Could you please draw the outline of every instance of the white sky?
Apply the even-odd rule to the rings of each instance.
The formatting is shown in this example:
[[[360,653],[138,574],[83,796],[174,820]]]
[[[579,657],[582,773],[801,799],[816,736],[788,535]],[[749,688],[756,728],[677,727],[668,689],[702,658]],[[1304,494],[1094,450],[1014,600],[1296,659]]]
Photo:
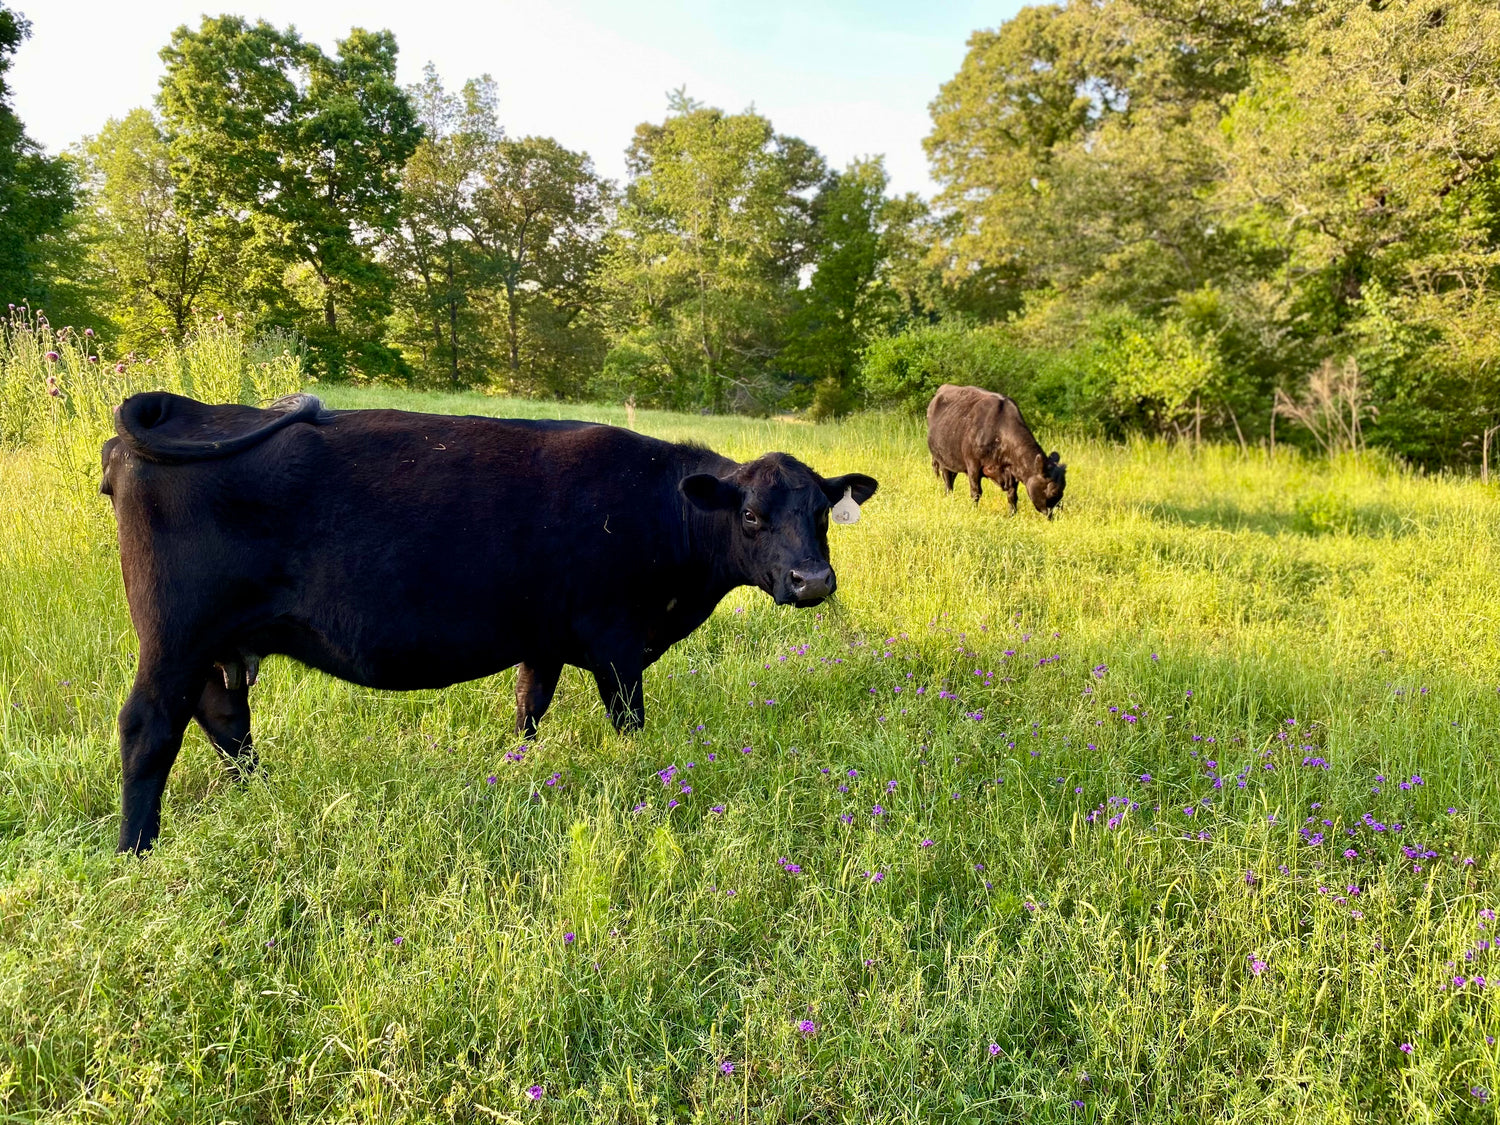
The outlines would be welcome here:
[[[544,134],[590,154],[603,175],[623,179],[623,153],[638,122],[664,118],[667,90],[684,85],[696,99],[734,111],[754,104],[781,132],[802,136],[839,167],[858,155],[885,154],[893,191],[933,191],[920,141],[930,128],[926,106],[962,61],[969,32],[999,23],[1019,9],[1021,0],[928,0],[706,2],[585,0],[461,2],[457,0],[302,0],[223,0],[5,0],[32,21],[34,35],[20,47],[10,74],[14,106],[30,135],[55,153],[100,128],[107,119],[152,101],[163,68],[157,54],[179,24],[197,25],[203,12],[234,12],[298,30],[330,51],[351,26],[393,30],[400,48],[400,80],[414,83],[426,61],[434,61],[449,88],[487,71],[499,84],[501,120],[510,135]]]

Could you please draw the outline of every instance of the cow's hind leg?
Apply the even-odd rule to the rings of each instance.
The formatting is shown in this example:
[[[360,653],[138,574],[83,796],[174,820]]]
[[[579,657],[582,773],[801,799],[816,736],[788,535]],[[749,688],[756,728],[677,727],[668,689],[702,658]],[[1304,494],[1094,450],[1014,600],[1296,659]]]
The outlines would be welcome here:
[[[248,684],[240,677],[236,679],[238,687],[226,687],[227,675],[216,668],[209,676],[199,699],[193,716],[228,765],[244,778],[254,771],[258,760],[251,741],[251,719],[248,701]]]
[[[946,492],[952,493],[957,473],[949,470],[940,465],[936,458],[933,458],[933,465],[935,472],[944,485]]]
[[[606,669],[594,672],[600,696],[608,711],[610,719],[618,733],[643,729],[645,721],[642,671],[637,667],[623,667],[619,665],[612,665]]]
[[[170,770],[180,750],[184,732],[203,690],[202,670],[171,670],[149,665],[144,657],[133,688],[118,718],[122,761],[122,814],[118,850],[140,852],[149,848],[159,834],[162,797]]]
[[[517,704],[516,727],[517,733],[529,739],[535,737],[538,724],[550,706],[553,699],[562,666],[561,662],[544,662],[528,663],[524,662],[519,666],[516,683],[516,700]]]
[[[968,478],[972,502],[977,505],[981,500],[983,473],[982,468],[977,464],[967,465],[964,471]]]

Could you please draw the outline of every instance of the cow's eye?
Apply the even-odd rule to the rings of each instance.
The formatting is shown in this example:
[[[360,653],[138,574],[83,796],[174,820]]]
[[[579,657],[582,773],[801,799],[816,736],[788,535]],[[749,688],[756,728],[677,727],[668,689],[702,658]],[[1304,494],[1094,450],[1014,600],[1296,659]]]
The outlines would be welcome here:
[[[753,511],[747,508],[743,514],[743,519],[744,523],[747,528],[758,528],[761,524],[761,518]]]

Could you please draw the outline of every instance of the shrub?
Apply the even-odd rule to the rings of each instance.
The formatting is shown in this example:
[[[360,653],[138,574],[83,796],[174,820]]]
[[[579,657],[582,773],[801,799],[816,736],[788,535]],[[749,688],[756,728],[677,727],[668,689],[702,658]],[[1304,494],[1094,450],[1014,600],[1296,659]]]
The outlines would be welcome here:
[[[902,407],[914,413],[922,411],[942,383],[979,386],[1026,401],[1037,373],[1038,356],[1016,344],[1004,326],[971,327],[955,320],[934,325],[916,324],[899,334],[874,341],[865,352],[861,375],[865,392],[873,405]]]

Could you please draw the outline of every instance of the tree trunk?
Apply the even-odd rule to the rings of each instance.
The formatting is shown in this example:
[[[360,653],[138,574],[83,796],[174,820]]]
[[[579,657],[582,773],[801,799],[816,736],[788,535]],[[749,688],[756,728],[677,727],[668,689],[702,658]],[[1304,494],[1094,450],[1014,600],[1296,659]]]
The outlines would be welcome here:
[[[515,296],[516,290],[514,283],[507,281],[507,326],[509,353],[509,365],[511,388],[513,393],[519,384],[519,362],[518,313]]]
[[[458,300],[454,285],[455,279],[452,246],[450,239],[447,267],[447,299],[449,318],[449,344],[451,365],[450,376],[452,383],[457,387],[460,383],[457,334],[457,306]]]
[[[720,384],[714,364],[714,356],[710,342],[708,330],[707,288],[701,267],[698,272],[700,327],[700,345],[704,354],[710,399],[710,407],[715,414],[722,413],[722,394]]]

